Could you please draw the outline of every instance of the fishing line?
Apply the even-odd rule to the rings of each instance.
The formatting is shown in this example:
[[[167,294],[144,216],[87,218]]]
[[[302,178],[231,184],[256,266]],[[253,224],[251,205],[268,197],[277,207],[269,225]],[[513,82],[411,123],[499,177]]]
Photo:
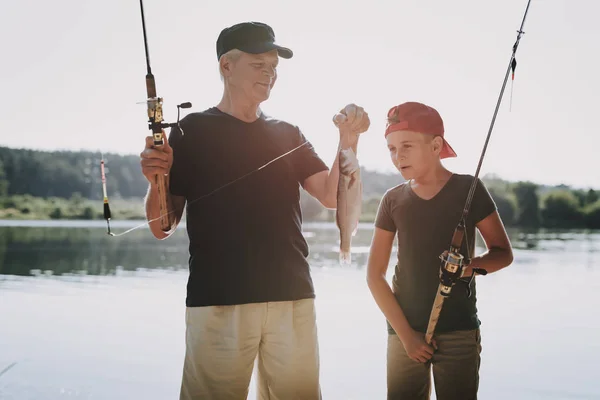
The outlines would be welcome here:
[[[532,0],[528,0],[524,15],[514,44],[508,66],[485,141],[473,179],[471,183],[464,207],[459,222],[454,231],[449,249],[440,256],[442,262],[440,268],[440,283],[432,306],[425,338],[427,344],[431,343],[445,299],[449,297],[453,286],[459,280],[464,271],[465,261],[470,262],[470,254],[467,254],[467,261],[461,253],[461,245],[467,234],[467,219],[479,179],[479,175],[493,129],[511,70],[513,79],[516,66],[516,54],[521,38],[524,33],[523,29],[530,5]],[[470,283],[476,274],[483,275],[488,274],[485,269],[474,267]],[[470,287],[467,293],[470,297]]]
[[[187,207],[195,203],[200,200],[204,199],[229,186],[265,168],[269,165],[278,160],[288,155],[311,142],[307,141],[302,144],[287,152],[275,158],[263,165],[229,182],[206,194],[191,201],[187,202]],[[145,226],[162,218],[167,215],[172,213],[176,210],[172,210],[168,212],[163,214],[156,218],[149,220],[146,222],[127,230],[121,233],[116,234],[110,231],[110,227],[107,233],[109,235],[115,237],[119,237]],[[109,204],[106,201],[105,205]],[[103,183],[103,184],[105,188],[105,183]]]
[[[0,371],[0,376],[1,376],[7,372],[17,364],[16,360],[15,362],[14,362],[6,367],[4,370]]]

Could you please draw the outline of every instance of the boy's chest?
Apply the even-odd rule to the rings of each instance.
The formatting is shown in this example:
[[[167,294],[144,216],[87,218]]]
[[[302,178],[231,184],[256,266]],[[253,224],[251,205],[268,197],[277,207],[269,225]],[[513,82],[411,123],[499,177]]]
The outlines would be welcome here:
[[[437,201],[423,201],[420,199],[404,202],[394,210],[393,217],[398,230],[399,245],[409,246],[426,247],[430,245],[436,246],[448,244],[454,231],[459,222],[462,211],[462,204],[452,199]]]
[[[436,197],[443,195],[442,190],[444,187],[443,183],[433,187],[429,186],[411,186],[410,190],[421,200],[427,202],[433,202]]]

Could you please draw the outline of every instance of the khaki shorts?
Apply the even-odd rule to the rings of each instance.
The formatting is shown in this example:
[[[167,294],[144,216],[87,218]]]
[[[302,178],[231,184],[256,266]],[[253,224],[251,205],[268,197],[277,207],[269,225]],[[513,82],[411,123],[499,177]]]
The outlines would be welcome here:
[[[242,400],[247,398],[254,365],[257,360],[257,398],[263,400],[321,400],[319,377],[319,355],[314,298],[295,301],[259,303],[225,306],[191,307],[186,309],[186,350],[180,396],[180,400]]]
[[[420,363],[409,358],[400,339],[394,334],[388,336],[387,363],[387,376],[388,400],[430,400],[431,388],[431,372],[432,370],[437,400],[476,400],[479,382],[479,374],[481,346],[480,329],[475,330],[459,331],[434,335],[438,348],[430,361],[426,363]]]

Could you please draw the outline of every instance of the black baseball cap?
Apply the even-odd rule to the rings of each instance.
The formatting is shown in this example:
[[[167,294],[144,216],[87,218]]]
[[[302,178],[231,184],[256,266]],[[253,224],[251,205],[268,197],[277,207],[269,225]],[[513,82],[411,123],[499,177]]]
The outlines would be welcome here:
[[[254,54],[264,53],[272,50],[277,49],[280,57],[288,59],[292,58],[293,54],[291,49],[279,45],[275,43],[275,35],[273,30],[269,25],[259,22],[244,22],[226,28],[221,31],[216,43],[217,57],[218,59],[227,52],[233,49],[238,49],[244,52]]]

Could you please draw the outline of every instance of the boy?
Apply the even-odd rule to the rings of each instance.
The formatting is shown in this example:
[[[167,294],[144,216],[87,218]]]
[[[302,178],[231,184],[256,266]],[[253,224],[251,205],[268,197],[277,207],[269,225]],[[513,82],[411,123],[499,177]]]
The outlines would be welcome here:
[[[454,286],[442,309],[431,345],[426,344],[425,335],[433,302],[438,290],[441,254],[449,248],[451,238],[461,216],[473,176],[453,173],[442,165],[441,159],[457,155],[445,139],[443,121],[436,109],[417,102],[406,102],[389,110],[385,135],[393,164],[407,181],[388,190],[382,199],[377,215],[368,264],[368,286],[377,304],[387,319],[388,333],[387,366],[387,399],[429,399],[431,391],[430,367],[433,371],[436,394],[439,400],[455,399],[468,400],[477,398],[481,345],[474,279],[470,285],[470,297],[467,288],[474,267],[493,273],[511,264],[513,259],[511,245],[493,200],[479,179],[466,222],[466,227],[461,254],[471,260],[462,277]],[[398,240],[398,258],[391,288],[386,279],[386,273],[396,232]],[[485,254],[474,257],[475,227],[480,231],[488,250]]]

